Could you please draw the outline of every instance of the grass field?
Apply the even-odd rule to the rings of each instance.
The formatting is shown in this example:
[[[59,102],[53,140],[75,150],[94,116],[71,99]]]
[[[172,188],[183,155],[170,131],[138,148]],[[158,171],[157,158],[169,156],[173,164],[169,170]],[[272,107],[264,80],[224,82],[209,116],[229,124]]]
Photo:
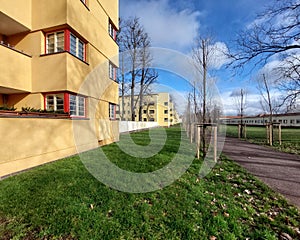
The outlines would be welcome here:
[[[291,153],[300,154],[300,128],[282,128],[282,144],[280,147],[278,140],[278,129],[274,128],[274,145],[273,147],[281,151]],[[247,126],[246,129],[246,139],[249,141],[260,144],[267,145],[266,131],[266,127],[259,127]],[[229,126],[229,124],[226,128],[226,135],[229,136],[234,137],[238,137],[238,127],[236,126]]]
[[[275,193],[235,163],[223,157],[210,174],[203,179],[199,179],[198,175],[202,162],[198,160],[194,160],[191,166],[185,174],[171,185],[160,190],[148,193],[131,194],[114,190],[97,181],[86,169],[77,155],[66,159],[42,166],[18,175],[11,177],[0,182],[0,239],[169,239],[278,239],[281,234],[288,234],[295,239],[300,238],[300,215],[297,209],[286,202],[282,197]],[[171,128],[167,130],[168,138],[164,148],[155,156],[147,160],[129,157],[120,150],[116,143],[102,148],[118,166],[131,171],[142,172],[152,171],[168,164],[177,152],[181,133],[179,128]],[[148,131],[132,134],[135,142],[140,145],[146,145],[150,142]]]

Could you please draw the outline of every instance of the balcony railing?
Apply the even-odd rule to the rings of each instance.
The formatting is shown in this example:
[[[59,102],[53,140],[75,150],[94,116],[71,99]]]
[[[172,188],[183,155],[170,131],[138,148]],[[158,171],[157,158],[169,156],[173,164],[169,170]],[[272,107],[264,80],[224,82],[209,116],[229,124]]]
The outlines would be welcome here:
[[[16,49],[14,45],[12,45],[9,43],[3,42],[5,41],[0,41],[0,45],[1,45],[10,49],[17,52],[25,55],[29,57],[30,57],[32,56],[26,53],[22,50],[20,50]]]

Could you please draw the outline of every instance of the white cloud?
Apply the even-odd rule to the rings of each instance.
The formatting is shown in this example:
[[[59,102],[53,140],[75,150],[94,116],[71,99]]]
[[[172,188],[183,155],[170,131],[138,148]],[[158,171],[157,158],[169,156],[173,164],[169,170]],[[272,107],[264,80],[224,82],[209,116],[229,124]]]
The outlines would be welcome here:
[[[193,40],[199,31],[200,25],[197,19],[201,13],[198,11],[193,11],[189,9],[179,10],[172,8],[169,2],[171,0],[149,0],[133,1],[123,0],[121,3],[121,17],[126,17],[135,16],[139,17],[141,22],[152,41],[152,46],[159,47],[172,48],[181,51],[191,47],[190,46],[193,42]]]
[[[252,116],[257,115],[263,112],[260,102],[261,97],[260,94],[248,92],[246,98],[246,103],[245,105],[244,114],[248,116]],[[232,89],[234,90],[227,91],[221,94],[221,96],[223,103],[223,114],[229,116],[234,116],[238,115],[238,110],[239,110],[236,102],[235,97],[232,96],[236,89]]]
[[[217,70],[221,68],[224,65],[228,63],[229,63],[230,59],[226,56],[226,53],[229,53],[229,51],[226,44],[222,42],[216,42],[215,44],[211,46],[213,52],[213,56],[211,62],[211,66],[212,68]]]

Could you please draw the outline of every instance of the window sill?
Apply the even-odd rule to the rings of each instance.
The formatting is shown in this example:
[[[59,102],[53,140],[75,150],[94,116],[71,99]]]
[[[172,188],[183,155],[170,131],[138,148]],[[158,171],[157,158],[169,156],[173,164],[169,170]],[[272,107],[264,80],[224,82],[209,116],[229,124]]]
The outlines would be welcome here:
[[[72,120],[90,120],[90,118],[86,117],[82,117],[70,116],[69,118]]]
[[[115,79],[110,78],[110,80],[117,83],[118,84],[119,84],[118,80],[113,80]]]

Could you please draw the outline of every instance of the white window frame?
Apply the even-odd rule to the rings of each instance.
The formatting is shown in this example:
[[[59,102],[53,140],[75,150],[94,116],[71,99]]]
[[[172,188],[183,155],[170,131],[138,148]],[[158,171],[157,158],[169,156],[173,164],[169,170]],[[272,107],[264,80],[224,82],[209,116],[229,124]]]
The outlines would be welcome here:
[[[109,103],[109,119],[112,120],[116,120],[116,106],[118,105],[111,103]]]
[[[65,107],[64,94],[62,93],[58,93],[60,94],[47,94],[46,97],[46,110],[53,111],[64,111]],[[63,105],[62,103],[63,109],[57,109],[58,105],[58,101],[57,103],[58,98],[62,99],[63,101]],[[49,105],[49,97],[53,97],[53,104]],[[53,110],[52,108],[49,108],[53,105]]]
[[[69,97],[69,108],[70,116],[73,117],[85,117],[86,115],[86,97],[83,96],[70,94]],[[80,107],[83,102],[83,112],[80,108]],[[74,105],[75,109],[70,110],[72,109]],[[75,100],[75,102],[71,102],[74,101]],[[74,99],[72,99],[73,97]]]
[[[113,63],[109,62],[109,75],[110,79],[115,80],[113,81],[117,81],[117,69],[118,69]]]
[[[74,34],[71,31],[70,33],[70,44],[69,42],[70,48],[70,53],[78,58],[83,61],[85,61],[85,43],[81,40]],[[75,38],[75,52],[72,51],[71,44],[71,39],[72,37]],[[80,50],[79,46],[81,42],[82,46],[82,56],[80,56]]]
[[[65,51],[65,31],[58,31],[56,32],[48,33],[46,36],[46,53],[49,54],[54,53],[61,52]],[[62,49],[58,49],[58,35],[59,33],[63,33],[63,45]],[[53,51],[49,52],[49,36],[50,36],[53,35],[54,37],[54,46]]]
[[[108,30],[109,34],[115,42],[117,39],[117,30],[115,26],[114,25],[111,20],[109,20],[109,24],[108,28],[109,28]]]

